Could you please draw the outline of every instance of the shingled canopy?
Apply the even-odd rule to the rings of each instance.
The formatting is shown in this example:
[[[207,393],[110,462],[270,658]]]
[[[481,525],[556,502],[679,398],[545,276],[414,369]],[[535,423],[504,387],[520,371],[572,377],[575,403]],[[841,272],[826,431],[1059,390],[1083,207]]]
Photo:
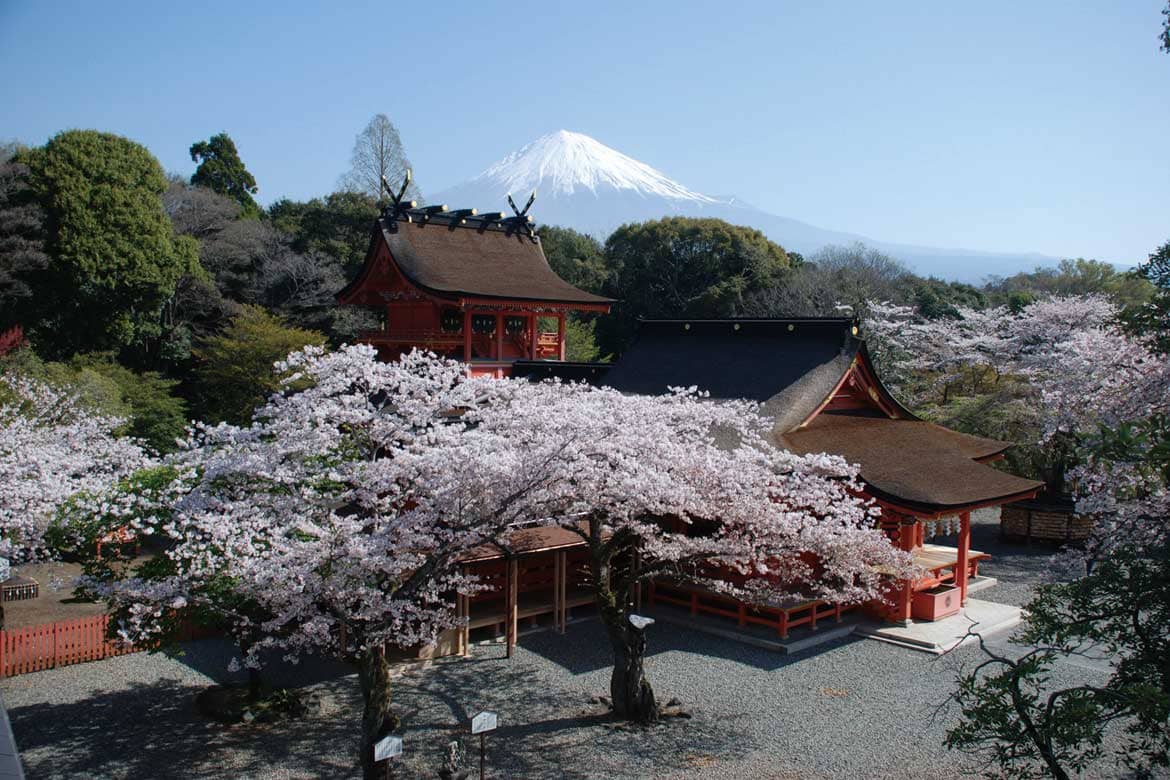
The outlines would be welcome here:
[[[507,223],[460,216],[457,211],[419,219],[388,215],[378,219],[373,241],[383,241],[394,265],[410,285],[439,298],[454,300],[471,298],[507,301],[538,301],[607,309],[612,300],[579,289],[558,277],[550,267],[537,237],[524,228],[516,228]],[[372,250],[361,273],[336,297],[340,303],[361,303],[354,298],[363,287],[382,255]]]
[[[983,461],[1000,455],[1011,445],[994,440],[962,434],[926,421],[910,419],[892,419],[856,413],[825,412],[804,426],[779,437],[786,448],[798,453],[831,452],[860,465],[862,477],[876,496],[928,514],[957,511],[979,505],[1001,503],[1032,496],[1042,484],[983,465]]]

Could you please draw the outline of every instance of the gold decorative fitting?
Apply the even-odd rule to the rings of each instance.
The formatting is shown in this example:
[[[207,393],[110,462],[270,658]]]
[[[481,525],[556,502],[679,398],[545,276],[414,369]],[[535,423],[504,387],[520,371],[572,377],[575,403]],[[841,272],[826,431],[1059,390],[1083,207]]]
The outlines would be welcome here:
[[[795,325],[790,323],[787,327],[787,331],[791,332],[795,330]]]
[[[685,323],[687,324],[684,324],[684,330],[688,330],[688,332],[691,328],[691,326],[689,323]]]
[[[734,325],[734,329],[735,331],[739,331],[741,329],[741,325],[737,323],[735,324]]]
[[[852,335],[857,336],[859,331],[858,327],[855,325],[851,327],[851,331]]]

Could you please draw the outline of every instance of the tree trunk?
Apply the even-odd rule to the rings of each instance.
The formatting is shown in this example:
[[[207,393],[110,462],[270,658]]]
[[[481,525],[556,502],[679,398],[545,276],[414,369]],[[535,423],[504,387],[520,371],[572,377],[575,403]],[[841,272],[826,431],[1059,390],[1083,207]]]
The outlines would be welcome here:
[[[614,652],[614,666],[611,678],[611,699],[615,714],[635,723],[649,724],[658,721],[659,712],[653,690],[644,673],[645,636],[643,630],[636,628],[628,622],[628,610],[606,606],[601,611]]]
[[[390,707],[390,672],[383,645],[379,647],[366,649],[362,655],[359,675],[364,704],[360,750],[360,762],[363,772],[363,780],[381,780],[383,773],[379,772],[373,756],[374,745],[384,734]]]
[[[260,698],[262,690],[262,679],[260,671],[255,668],[249,667],[247,671],[248,675],[248,698],[250,702],[255,702]]]

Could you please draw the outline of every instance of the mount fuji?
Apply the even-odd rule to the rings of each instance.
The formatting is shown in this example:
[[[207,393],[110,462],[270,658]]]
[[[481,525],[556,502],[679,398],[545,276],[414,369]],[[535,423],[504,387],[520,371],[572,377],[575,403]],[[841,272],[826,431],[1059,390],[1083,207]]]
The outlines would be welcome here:
[[[497,162],[471,180],[428,197],[431,202],[447,204],[454,208],[505,209],[508,194],[519,200],[535,190],[538,198],[531,212],[539,224],[559,225],[588,233],[602,241],[619,225],[671,216],[713,217],[759,229],[779,245],[807,256],[828,245],[863,243],[894,256],[918,274],[975,283],[991,275],[1008,275],[1055,263],[1058,259],[1034,253],[997,253],[890,243],[855,234],[824,229],[810,224],[762,211],[734,197],[714,197],[690,189],[657,170],[583,134],[560,130],[535,140]]]

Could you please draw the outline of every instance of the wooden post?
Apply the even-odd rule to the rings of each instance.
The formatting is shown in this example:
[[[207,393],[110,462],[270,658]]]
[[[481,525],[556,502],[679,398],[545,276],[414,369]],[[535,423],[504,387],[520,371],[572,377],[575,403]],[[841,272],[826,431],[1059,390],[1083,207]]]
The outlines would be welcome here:
[[[530,342],[529,347],[530,355],[530,359],[537,360],[537,343],[539,334],[538,323],[538,315],[532,314],[529,319],[529,326]]]
[[[496,313],[495,346],[495,361],[503,361],[503,347],[504,315]]]
[[[565,319],[565,312],[558,313],[558,333],[559,355],[559,360],[563,362],[566,357],[566,349],[565,338],[566,334]]]
[[[464,311],[463,326],[463,344],[464,362],[470,363],[472,357],[471,346],[472,339],[471,316],[470,310]]]
[[[918,520],[911,516],[900,516],[899,545],[905,552],[913,552],[917,535]],[[910,579],[905,579],[899,595],[896,613],[896,619],[908,624],[911,619],[914,580]]]
[[[560,578],[556,585],[559,596],[560,608],[557,618],[557,630],[562,634],[566,633],[568,612],[567,599],[567,590],[568,568],[567,553],[564,551],[559,551],[557,555],[560,562]]]
[[[966,605],[968,582],[968,564],[970,544],[970,512],[965,512],[960,514],[960,528],[958,536],[958,549],[956,569],[956,578],[959,588],[961,605]]]
[[[561,582],[563,575],[563,560],[560,552],[554,552],[553,606],[553,619],[554,629],[559,632],[560,630],[560,617],[563,604],[561,586]]]
[[[506,630],[506,657],[511,658],[517,641],[518,629],[518,561],[513,557],[507,564]]]

